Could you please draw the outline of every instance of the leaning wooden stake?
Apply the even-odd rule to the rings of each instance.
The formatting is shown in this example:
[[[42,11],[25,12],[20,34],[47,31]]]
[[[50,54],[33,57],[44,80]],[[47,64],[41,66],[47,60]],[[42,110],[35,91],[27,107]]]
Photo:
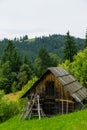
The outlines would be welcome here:
[[[26,111],[23,111],[21,118],[21,119],[25,119],[27,116],[30,120],[31,116],[36,116],[34,115],[33,114],[35,109],[36,112],[37,110],[37,115],[39,118],[40,119],[42,118],[40,117],[45,117],[45,112],[44,114],[43,110],[40,105],[40,99],[39,95],[35,94],[34,93],[32,97],[32,94],[29,102],[28,100],[27,106],[25,110]]]

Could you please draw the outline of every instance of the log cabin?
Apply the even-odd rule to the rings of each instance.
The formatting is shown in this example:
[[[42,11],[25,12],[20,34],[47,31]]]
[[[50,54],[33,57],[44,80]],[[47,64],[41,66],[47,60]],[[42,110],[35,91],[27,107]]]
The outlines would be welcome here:
[[[83,109],[85,106],[84,102],[87,96],[87,89],[83,86],[68,72],[63,68],[61,67],[50,67],[43,75],[39,80],[35,82],[33,86],[22,96],[22,98],[27,97],[29,101],[30,99],[32,94],[38,94],[39,96],[39,101],[43,110],[47,117],[48,116],[59,114],[62,114],[69,113],[74,111]]]

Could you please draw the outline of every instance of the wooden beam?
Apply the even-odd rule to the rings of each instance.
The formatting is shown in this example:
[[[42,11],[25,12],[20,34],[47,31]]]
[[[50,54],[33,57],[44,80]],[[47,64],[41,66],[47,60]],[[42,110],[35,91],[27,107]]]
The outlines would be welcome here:
[[[68,99],[69,100],[63,99],[60,99],[56,98],[55,101],[58,102],[62,102],[62,101],[63,100],[63,102],[73,103],[75,103],[73,101]]]

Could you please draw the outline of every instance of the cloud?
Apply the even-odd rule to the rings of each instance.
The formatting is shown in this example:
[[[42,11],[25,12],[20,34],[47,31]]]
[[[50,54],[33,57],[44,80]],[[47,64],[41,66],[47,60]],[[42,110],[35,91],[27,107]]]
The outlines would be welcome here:
[[[39,33],[37,34],[44,33],[43,34],[48,32],[49,33],[60,33],[64,34],[68,31],[66,30],[70,30],[71,34],[73,35],[73,34],[77,36],[77,35],[83,37],[84,34],[87,27],[87,19],[86,14],[87,10],[87,6],[86,2],[83,2],[86,0],[65,0],[67,1],[61,0],[1,0],[0,3],[0,30],[5,30],[3,31],[9,33],[9,35],[13,33],[14,34],[24,34],[27,32],[34,33],[32,34]]]

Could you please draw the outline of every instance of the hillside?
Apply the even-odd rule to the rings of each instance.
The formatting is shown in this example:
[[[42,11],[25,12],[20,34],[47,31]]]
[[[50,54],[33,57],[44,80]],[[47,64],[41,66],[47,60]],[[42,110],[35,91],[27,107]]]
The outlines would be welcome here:
[[[21,92],[22,91],[18,91],[18,92],[7,94],[5,94],[3,98],[10,101],[17,101]]]
[[[26,37],[26,36],[22,38],[22,37],[19,39],[15,38],[13,41],[21,55],[22,56],[24,56],[25,55],[33,61],[34,61],[37,56],[38,49],[42,47],[46,48],[48,51],[48,52],[57,54],[59,56],[62,58],[63,54],[63,48],[65,40],[65,37],[67,36],[61,35],[53,34],[55,35],[49,35],[48,37],[42,36],[44,37],[40,37],[33,39],[28,39],[28,37]],[[77,45],[78,50],[79,50],[83,49],[84,45],[84,40],[79,38],[75,38],[75,41]],[[8,39],[4,39],[4,40],[0,42],[0,57],[2,53],[5,46],[6,46]]]
[[[19,120],[19,116],[17,116],[1,124],[0,125],[0,130],[87,130],[87,110],[81,110],[83,111],[75,112],[70,114],[59,116],[52,117],[50,118],[46,118],[39,120],[38,119],[26,120],[23,121]]]

